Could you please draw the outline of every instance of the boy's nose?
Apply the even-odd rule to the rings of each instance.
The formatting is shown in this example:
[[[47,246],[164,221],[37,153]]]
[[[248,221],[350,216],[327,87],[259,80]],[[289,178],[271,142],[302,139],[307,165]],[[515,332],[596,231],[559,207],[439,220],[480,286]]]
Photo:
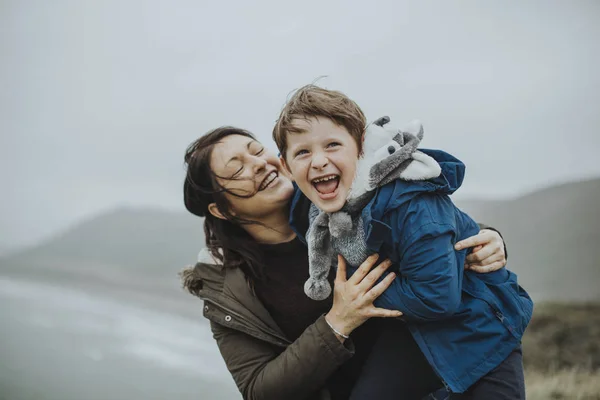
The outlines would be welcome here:
[[[321,169],[327,166],[328,164],[328,158],[321,154],[314,154],[312,160],[311,164],[313,168],[317,169]]]

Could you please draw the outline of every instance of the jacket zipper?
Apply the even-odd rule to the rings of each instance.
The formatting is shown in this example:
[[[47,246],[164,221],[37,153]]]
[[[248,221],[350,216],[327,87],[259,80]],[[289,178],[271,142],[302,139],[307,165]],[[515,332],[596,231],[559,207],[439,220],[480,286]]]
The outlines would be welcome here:
[[[240,314],[224,306],[213,300],[203,297],[201,297],[204,301],[220,308],[228,314],[230,314],[242,321],[247,325],[251,325],[258,331],[268,336],[272,336],[282,341],[281,342],[277,342],[273,340],[267,340],[276,345],[285,347],[290,344],[289,340],[279,335],[275,332],[267,332],[261,329],[261,328],[250,322],[244,317]],[[255,334],[247,330],[242,330],[246,333],[259,339],[264,340],[266,339],[263,337],[259,337]]]
[[[426,358],[428,363],[431,367],[433,371],[443,385],[447,393],[451,395],[452,391],[450,387],[446,381],[442,378],[441,374],[438,370],[438,368],[433,361],[433,358],[430,362],[429,358],[422,349],[420,345],[419,348],[425,357]],[[416,327],[410,328],[409,326],[409,330],[410,332],[412,337],[414,338],[413,329],[417,329]]]

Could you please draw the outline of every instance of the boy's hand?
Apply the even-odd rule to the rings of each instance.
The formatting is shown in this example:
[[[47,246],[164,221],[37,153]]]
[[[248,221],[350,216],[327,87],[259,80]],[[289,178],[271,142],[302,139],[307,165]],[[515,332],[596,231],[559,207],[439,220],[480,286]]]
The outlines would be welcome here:
[[[498,270],[506,265],[506,258],[503,239],[496,231],[484,229],[476,235],[456,243],[455,248],[457,250],[473,247],[473,252],[466,257],[465,268],[481,273],[486,273]]]

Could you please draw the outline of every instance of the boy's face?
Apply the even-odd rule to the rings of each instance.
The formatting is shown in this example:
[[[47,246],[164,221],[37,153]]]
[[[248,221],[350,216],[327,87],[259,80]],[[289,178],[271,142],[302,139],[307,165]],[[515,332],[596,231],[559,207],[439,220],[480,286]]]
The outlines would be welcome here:
[[[288,144],[284,164],[303,193],[321,210],[325,212],[332,212],[339,211],[345,203],[351,187],[355,174],[359,152],[357,143],[344,127],[338,125],[326,118],[318,117],[313,117],[306,119],[296,119],[293,124],[305,132],[288,134],[287,140]]]

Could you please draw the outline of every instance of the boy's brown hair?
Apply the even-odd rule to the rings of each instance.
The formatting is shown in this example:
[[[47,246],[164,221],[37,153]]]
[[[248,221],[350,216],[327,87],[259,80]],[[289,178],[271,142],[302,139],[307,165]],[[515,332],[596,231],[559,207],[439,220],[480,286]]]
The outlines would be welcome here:
[[[313,117],[323,117],[329,119],[338,125],[344,127],[356,142],[360,153],[362,149],[362,136],[366,127],[366,118],[363,112],[356,103],[341,92],[324,89],[313,84],[309,84],[297,90],[283,108],[273,130],[273,138],[283,158],[287,150],[287,135],[291,133],[300,133],[304,131],[293,124],[295,119],[307,119]]]

